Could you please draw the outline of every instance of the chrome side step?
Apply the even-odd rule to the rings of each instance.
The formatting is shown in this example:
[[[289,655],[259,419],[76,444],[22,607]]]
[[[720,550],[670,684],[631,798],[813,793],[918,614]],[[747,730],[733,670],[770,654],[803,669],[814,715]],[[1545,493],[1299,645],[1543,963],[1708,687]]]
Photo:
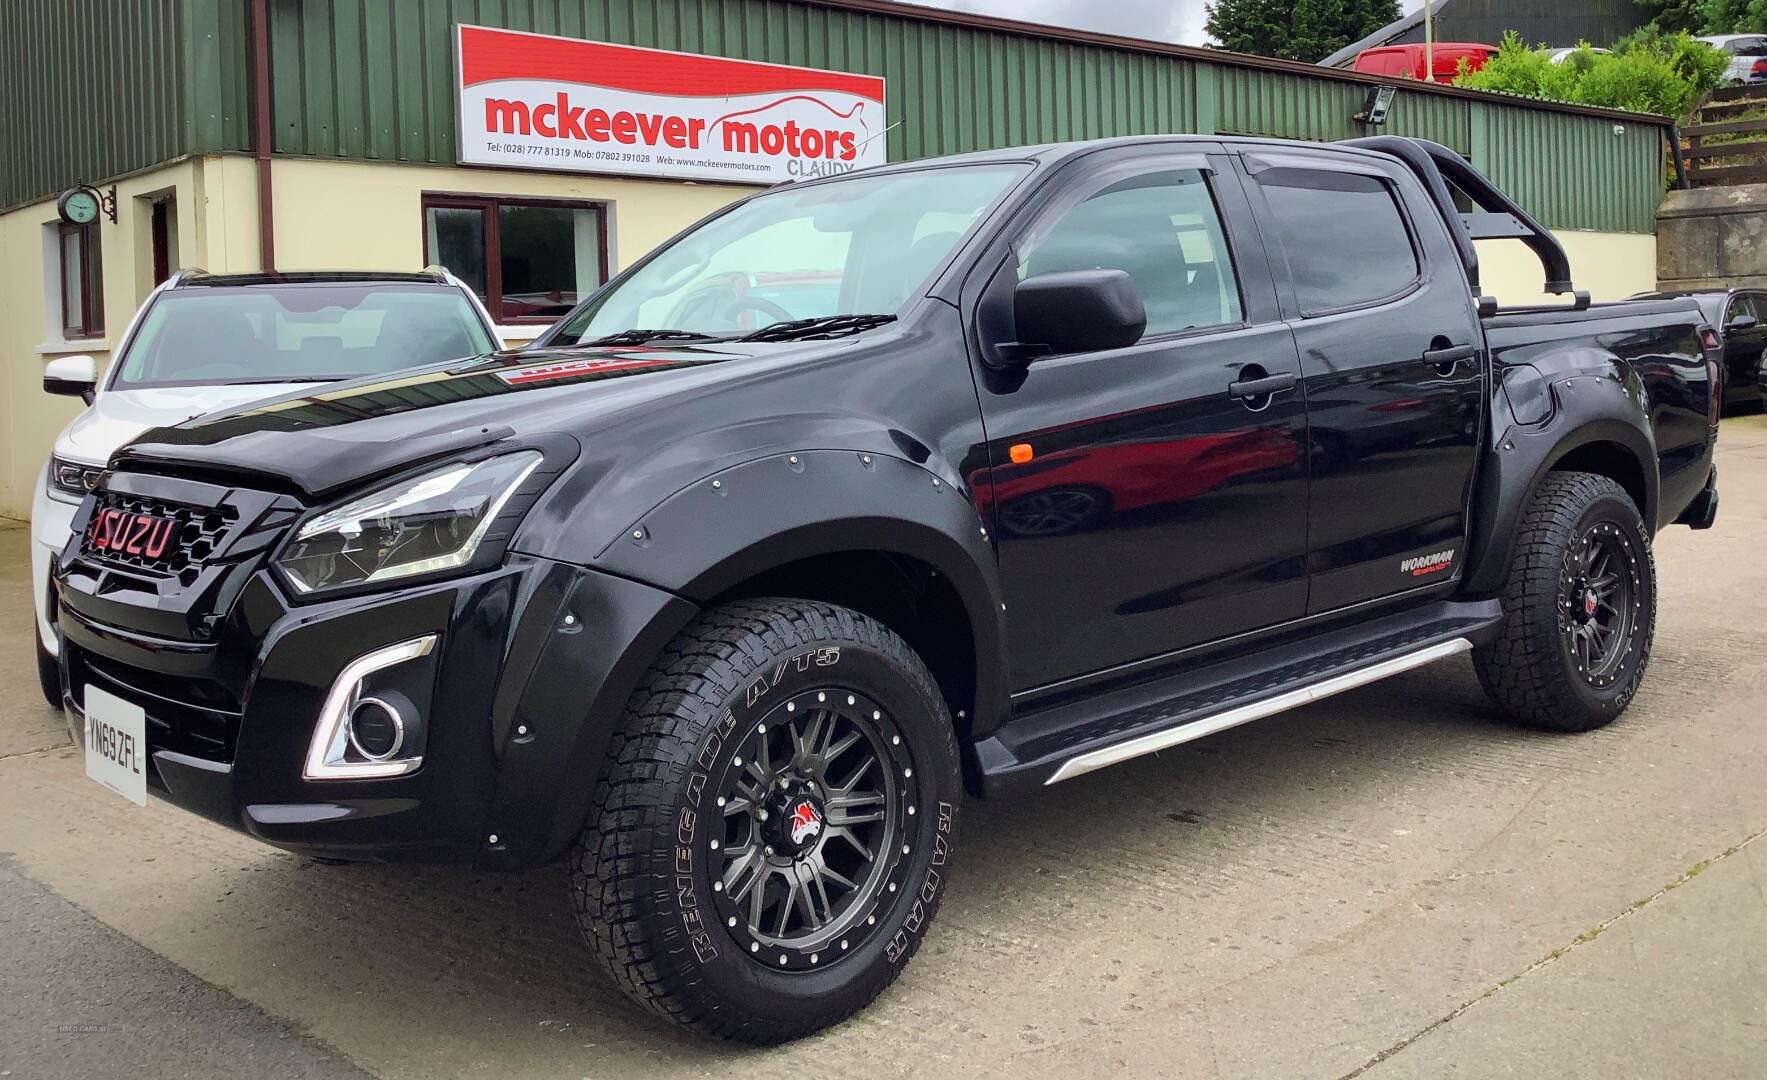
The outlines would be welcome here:
[[[1266,699],[1183,723],[1068,759],[1043,783],[1047,786],[1144,755],[1174,747],[1221,731],[1323,699],[1473,649],[1473,642],[1464,637],[1447,640]]]

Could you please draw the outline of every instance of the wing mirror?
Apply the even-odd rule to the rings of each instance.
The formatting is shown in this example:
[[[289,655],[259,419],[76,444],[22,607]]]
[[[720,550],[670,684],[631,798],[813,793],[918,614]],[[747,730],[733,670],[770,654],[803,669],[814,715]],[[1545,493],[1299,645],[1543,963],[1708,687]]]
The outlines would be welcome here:
[[[1122,270],[1099,269],[1051,272],[1028,277],[1015,286],[1012,298],[1017,341],[995,345],[991,367],[1017,367],[1045,357],[1126,347],[1139,341],[1146,330],[1145,306],[1130,275]]]
[[[1759,320],[1754,316],[1745,314],[1741,314],[1732,317],[1724,326],[1727,333],[1731,332],[1746,331],[1754,328],[1759,324]]]
[[[80,397],[87,405],[91,405],[95,397],[97,366],[94,357],[86,354],[63,355],[52,360],[45,366],[43,378],[43,390],[50,394]]]

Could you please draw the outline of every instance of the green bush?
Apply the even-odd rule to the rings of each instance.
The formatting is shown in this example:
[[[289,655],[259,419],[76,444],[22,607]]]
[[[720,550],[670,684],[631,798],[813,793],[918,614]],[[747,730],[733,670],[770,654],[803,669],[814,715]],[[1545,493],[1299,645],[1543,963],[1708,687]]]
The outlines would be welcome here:
[[[1551,64],[1545,52],[1527,47],[1514,32],[1506,35],[1496,54],[1478,72],[1463,71],[1454,81],[1459,86],[1683,118],[1722,78],[1729,58],[1719,51],[1682,32],[1664,35],[1639,34],[1628,40],[1620,51],[1600,54],[1586,48],[1560,64]]]

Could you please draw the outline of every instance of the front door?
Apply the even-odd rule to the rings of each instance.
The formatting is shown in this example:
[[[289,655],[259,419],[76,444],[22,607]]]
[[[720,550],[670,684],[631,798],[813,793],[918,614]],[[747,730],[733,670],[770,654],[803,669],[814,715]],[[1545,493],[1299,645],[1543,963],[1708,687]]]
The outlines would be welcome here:
[[[1767,295],[1756,293],[1738,293],[1730,298],[1723,320],[1723,351],[1725,367],[1725,392],[1728,397],[1743,402],[1760,394],[1762,358],[1767,345]]]
[[[1310,614],[1455,581],[1463,562],[1468,509],[1486,398],[1486,371],[1481,328],[1448,230],[1413,176],[1397,163],[1346,161],[1344,155],[1288,151],[1244,155],[1254,200],[1261,198],[1281,295],[1298,345],[1311,426]]]
[[[1279,318],[1267,265],[1249,223],[1244,193],[1224,157],[1141,153],[1077,161],[1065,183],[1017,238],[984,292],[978,319],[984,339],[1009,340],[1011,288],[1026,276],[1066,270],[1119,269],[1129,273],[1148,311],[1146,334],[1134,346],[1055,357],[1009,372],[977,368],[988,442],[988,476],[976,489],[987,504],[1001,562],[1014,691],[1034,688],[1300,616],[1305,611],[1306,409],[1298,389],[1235,397],[1232,384],[1298,373],[1292,334]]]

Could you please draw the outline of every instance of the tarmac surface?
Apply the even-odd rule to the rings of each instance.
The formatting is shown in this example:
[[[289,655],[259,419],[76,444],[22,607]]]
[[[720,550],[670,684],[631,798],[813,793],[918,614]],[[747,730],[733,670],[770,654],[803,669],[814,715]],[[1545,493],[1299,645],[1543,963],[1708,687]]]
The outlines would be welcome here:
[[[154,801],[141,810],[87,781],[59,714],[40,702],[32,667],[25,529],[0,521],[0,975],[0,1080],[93,1077],[599,1077],[1050,1076],[1207,1077],[1767,1077],[1767,673],[1767,417],[1726,420],[1719,449],[1722,507],[1715,530],[1668,529],[1658,538],[1660,617],[1650,672],[1631,710],[1611,727],[1579,737],[1534,733],[1495,721],[1464,657],[1006,803],[967,803],[952,890],[918,958],[879,1003],[833,1032],[764,1052],[702,1041],[663,1028],[626,1003],[589,963],[570,916],[562,867],[505,877],[456,868],[323,866],[277,851]]]

